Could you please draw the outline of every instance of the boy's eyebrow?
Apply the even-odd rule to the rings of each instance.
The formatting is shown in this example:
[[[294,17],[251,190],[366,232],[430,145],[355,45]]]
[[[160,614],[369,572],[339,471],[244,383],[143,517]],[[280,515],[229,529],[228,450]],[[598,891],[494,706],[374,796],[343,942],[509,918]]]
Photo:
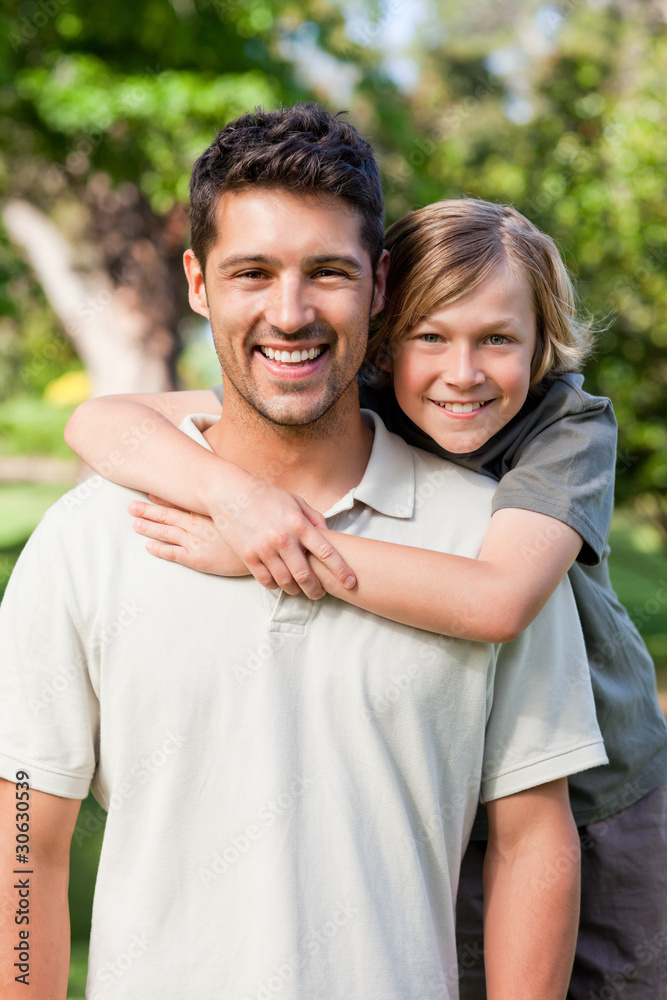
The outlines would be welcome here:
[[[254,254],[252,255],[233,255],[221,261],[217,264],[216,270],[220,272],[226,272],[238,267],[247,267],[263,265],[275,268],[281,268],[281,262],[278,258],[263,254]],[[329,254],[307,257],[303,262],[303,267],[307,269],[328,264],[343,266],[360,274],[364,268],[362,262],[355,258],[347,255]]]
[[[478,327],[479,332],[485,332],[507,328],[512,329],[516,326],[516,321],[514,317],[504,317],[486,322],[481,322]],[[415,329],[424,326],[430,326],[443,328],[447,328],[449,324],[440,320],[426,316],[416,324]]]

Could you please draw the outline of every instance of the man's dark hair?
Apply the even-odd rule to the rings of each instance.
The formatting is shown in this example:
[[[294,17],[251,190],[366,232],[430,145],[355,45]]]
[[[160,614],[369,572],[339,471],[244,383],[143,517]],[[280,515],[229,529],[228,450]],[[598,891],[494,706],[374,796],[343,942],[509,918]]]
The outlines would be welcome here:
[[[299,192],[335,195],[347,202],[359,215],[361,240],[375,269],[384,245],[384,208],[379,170],[372,148],[349,123],[332,114],[316,103],[299,103],[291,107],[266,111],[259,108],[234,120],[218,133],[215,139],[194,164],[190,184],[191,247],[202,269],[217,236],[214,212],[219,198],[223,192],[251,186],[277,187]]]

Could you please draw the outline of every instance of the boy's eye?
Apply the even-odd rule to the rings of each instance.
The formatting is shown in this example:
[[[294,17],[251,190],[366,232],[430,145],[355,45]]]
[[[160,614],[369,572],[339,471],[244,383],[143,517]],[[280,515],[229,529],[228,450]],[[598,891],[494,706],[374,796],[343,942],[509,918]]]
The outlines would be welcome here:
[[[493,346],[501,346],[508,342],[508,338],[502,335],[492,335],[488,338],[488,342]]]

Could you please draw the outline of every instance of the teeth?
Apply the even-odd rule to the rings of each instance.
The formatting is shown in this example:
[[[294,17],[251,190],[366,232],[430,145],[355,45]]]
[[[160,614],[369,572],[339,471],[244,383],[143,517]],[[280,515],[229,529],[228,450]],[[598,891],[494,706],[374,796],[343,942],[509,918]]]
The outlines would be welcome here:
[[[436,401],[438,405],[446,409],[450,412],[457,413],[467,413],[475,411],[484,406],[487,401],[459,403],[457,402],[452,403],[446,402],[440,402]]]
[[[270,347],[259,346],[264,355],[270,359],[286,364],[291,364],[302,363],[308,360],[313,360],[323,352],[324,348],[323,346],[316,348],[306,349],[299,351],[295,350],[291,352],[275,350]]]

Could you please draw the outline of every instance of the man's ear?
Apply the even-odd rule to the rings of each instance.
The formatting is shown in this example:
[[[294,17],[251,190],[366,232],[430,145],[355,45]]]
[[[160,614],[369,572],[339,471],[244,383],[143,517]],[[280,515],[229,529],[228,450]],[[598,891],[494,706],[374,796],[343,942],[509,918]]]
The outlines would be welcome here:
[[[183,261],[189,287],[189,302],[192,309],[199,314],[210,320],[209,311],[204,279],[204,274],[196,257],[191,249],[187,249],[184,254]]]
[[[380,313],[384,308],[387,277],[390,260],[389,252],[385,248],[381,255],[376,268],[374,276],[374,282],[373,297],[370,316],[374,316]]]

